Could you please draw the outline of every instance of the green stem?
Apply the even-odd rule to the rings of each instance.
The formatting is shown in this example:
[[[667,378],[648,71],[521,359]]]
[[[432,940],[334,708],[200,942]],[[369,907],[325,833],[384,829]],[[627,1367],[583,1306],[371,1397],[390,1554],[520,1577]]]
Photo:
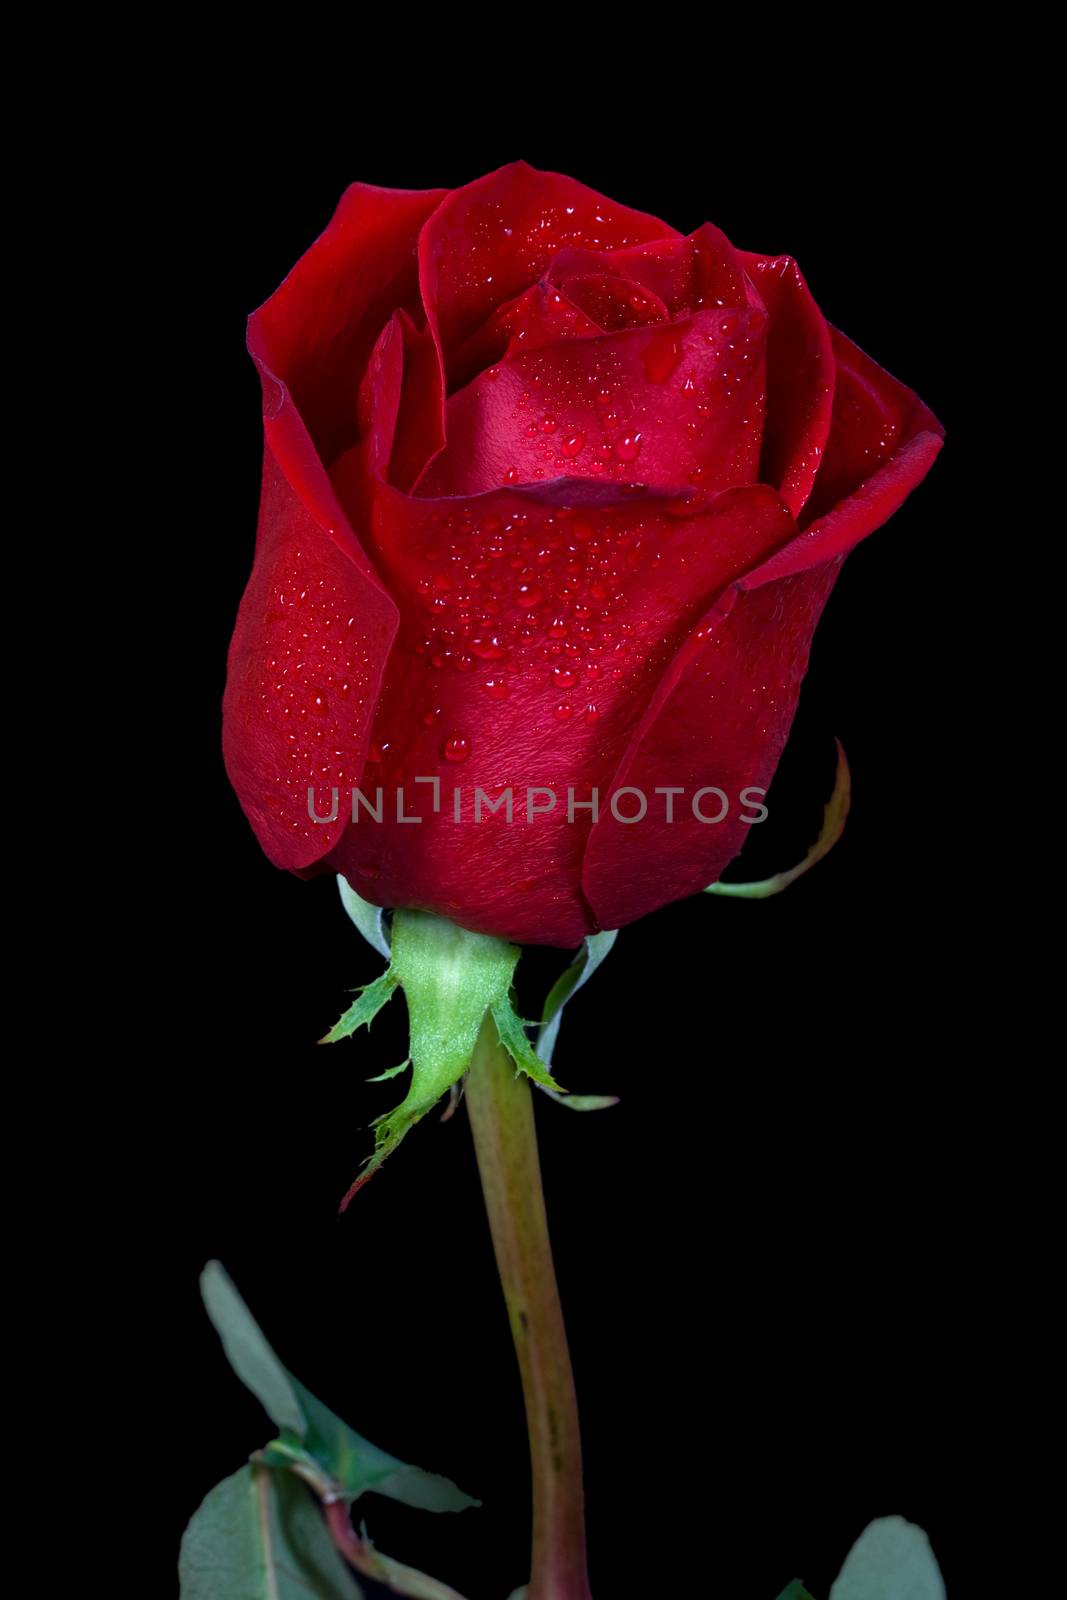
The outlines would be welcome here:
[[[485,1016],[465,1088],[483,1191],[523,1385],[532,1469],[533,1509],[532,1570],[527,1600],[590,1600],[586,1556],[580,1438],[575,1388],[550,1245],[538,1154],[530,1085],[501,1046],[491,1016]]]

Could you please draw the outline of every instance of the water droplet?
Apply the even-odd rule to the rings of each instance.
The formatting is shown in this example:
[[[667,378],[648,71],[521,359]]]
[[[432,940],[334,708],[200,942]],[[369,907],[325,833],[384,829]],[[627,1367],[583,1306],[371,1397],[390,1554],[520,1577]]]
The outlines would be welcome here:
[[[616,444],[615,451],[618,458],[626,463],[636,460],[641,451],[642,437],[641,432],[634,432],[623,436]]]
[[[483,686],[484,691],[491,699],[500,700],[507,698],[510,692],[510,687],[508,681],[502,678],[492,678],[485,680]]]
[[[325,696],[320,693],[313,696],[310,705],[310,710],[313,715],[320,716],[327,716],[329,709],[328,701]]]
[[[564,702],[557,705],[554,711],[554,715],[558,720],[563,721],[569,720],[573,714],[573,707],[569,704]]]
[[[533,585],[524,583],[518,586],[516,593],[516,603],[521,607],[528,609],[536,606],[542,598],[543,590]]]
[[[583,721],[588,725],[593,725],[600,719],[600,712],[595,704],[589,704],[586,708]]]
[[[570,668],[563,666],[558,666],[552,670],[552,681],[557,688],[566,689],[573,687],[577,680],[576,675]]]
[[[507,653],[507,648],[496,634],[488,637],[476,637],[470,641],[470,651],[481,660],[501,660]]]
[[[578,456],[584,447],[585,443],[585,435],[579,432],[567,434],[562,440],[560,446],[562,455],[568,459],[572,459]]]
[[[454,734],[444,741],[442,748],[442,755],[446,761],[456,764],[464,762],[469,758],[471,751],[470,740],[462,735]]]

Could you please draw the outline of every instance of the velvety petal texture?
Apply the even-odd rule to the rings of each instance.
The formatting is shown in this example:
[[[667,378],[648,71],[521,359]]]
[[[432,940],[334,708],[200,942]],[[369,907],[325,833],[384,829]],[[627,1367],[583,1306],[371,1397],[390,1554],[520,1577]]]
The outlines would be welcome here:
[[[920,400],[827,324],[793,259],[740,253],[709,222],[687,237],[570,179],[516,163],[453,192],[410,193],[353,185],[329,227],[249,325],[249,345],[264,384],[265,467],[255,562],[232,644],[224,712],[225,760],[236,791],[269,857],[294,871],[337,870],[370,902],[427,909],[475,930],[522,942],[576,945],[587,933],[628,922],[717,878],[742,845],[789,733],[816,623],[846,553],[893,512],[933,463],[943,430]]]

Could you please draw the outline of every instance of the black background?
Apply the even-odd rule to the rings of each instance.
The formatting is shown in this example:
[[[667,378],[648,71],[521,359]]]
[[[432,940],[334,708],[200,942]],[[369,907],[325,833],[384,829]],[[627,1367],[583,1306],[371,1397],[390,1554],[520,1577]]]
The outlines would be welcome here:
[[[583,1417],[593,1592],[772,1598],[797,1575],[823,1600],[846,1550],[870,1517],[899,1512],[928,1528],[952,1595],[966,1587],[969,1535],[959,1508],[976,1483],[980,1448],[969,1351],[985,1310],[979,1283],[991,1244],[961,1016],[969,1007],[967,952],[977,937],[964,887],[974,798],[964,775],[970,612],[958,564],[974,467],[963,298],[943,293],[945,265],[958,259],[981,157],[942,110],[938,72],[915,69],[907,82],[836,89],[834,102],[780,116],[756,99],[743,129],[712,92],[641,131],[591,105],[551,139],[535,119],[486,117],[477,103],[416,118],[354,103],[349,116],[272,135],[270,110],[247,132],[213,127],[176,167],[172,377],[177,397],[195,365],[197,400],[168,444],[185,463],[175,495],[187,548],[167,597],[183,620],[179,705],[168,733],[171,782],[166,926],[151,941],[171,995],[151,1047],[151,1269],[160,1276],[158,1328],[173,1355],[159,1423],[174,1481],[161,1502],[160,1591],[182,1528],[205,1492],[269,1436],[269,1423],[229,1372],[197,1298],[197,1272],[214,1255],[226,1264],[289,1367],[362,1432],[401,1457],[446,1473],[486,1502],[481,1510],[438,1519],[371,1498],[363,1510],[380,1547],[488,1600],[525,1580],[528,1487],[521,1403],[464,1116],[423,1122],[341,1221],[336,1206],[371,1145],[366,1125],[397,1099],[397,1085],[364,1082],[403,1056],[403,1006],[396,1002],[357,1043],[320,1051],[313,1042],[381,963],[343,916],[332,879],[304,883],[274,870],[260,853],[221,770],[218,711],[229,631],[252,556],[261,448],[258,383],[243,348],[243,322],[325,224],[349,180],[414,188],[462,183],[513,157],[565,171],[688,232],[709,218],[742,248],[795,253],[826,315],[919,394],[945,422],[949,440],[931,475],[894,519],[850,556],[822,621],[791,742],[770,795],[771,821],[753,834],[737,872],[757,876],[794,862],[818,828],[839,735],[853,764],[854,803],[844,840],[823,864],[779,899],[751,904],[696,898],[624,930],[608,963],[566,1012],[555,1064],[569,1087],[619,1093],[619,1107],[583,1118],[538,1098],[546,1187]],[[533,951],[520,964],[520,999],[528,1016],[565,957]],[[905,97],[919,131],[903,136],[885,113]]]

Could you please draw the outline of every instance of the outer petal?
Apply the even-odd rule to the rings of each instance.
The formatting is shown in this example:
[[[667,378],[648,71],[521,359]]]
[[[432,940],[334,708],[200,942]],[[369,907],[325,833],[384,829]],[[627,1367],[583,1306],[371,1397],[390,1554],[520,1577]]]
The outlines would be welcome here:
[[[419,246],[420,278],[424,305],[447,368],[452,355],[499,306],[539,279],[556,251],[568,245],[603,250],[619,248],[653,238],[677,237],[676,231],[657,219],[618,204],[561,174],[538,171],[519,161],[452,192],[423,229]]]
[[[346,812],[342,801],[335,822],[317,826],[308,815],[308,787],[318,785],[317,813],[328,816],[331,786],[352,786],[362,772],[382,675],[397,624],[397,609],[367,565],[354,558],[342,512],[335,504],[333,529],[326,528],[293,489],[268,442],[265,458],[255,565],[241,604],[231,646],[223,710],[223,750],[228,775],[264,851],[277,866],[298,870],[315,862],[331,848],[344,829]]]
[[[795,532],[792,520],[776,494],[761,486],[728,492],[700,509],[648,495],[622,501],[592,484],[564,481],[535,494],[499,492],[468,501],[419,501],[382,490],[376,518],[375,543],[404,618],[383,693],[374,754],[361,789],[372,803],[377,785],[383,789],[383,821],[363,815],[341,838],[330,860],[369,901],[430,909],[469,928],[519,941],[573,945],[598,925],[578,888],[589,809],[567,816],[567,789],[579,803],[607,788],[664,667],[713,596]],[[475,788],[497,803],[510,787],[517,811],[472,817]],[[526,819],[527,790],[552,790],[557,800],[551,811]],[[403,785],[405,813],[423,816],[420,823],[398,821],[392,795]],[[441,811],[432,810],[432,787],[415,779],[439,779]],[[644,833],[651,855],[661,846]],[[457,789],[462,820],[453,820]]]
[[[919,400],[834,333],[843,379],[838,383],[834,437],[825,461],[829,494],[873,467],[852,493],[731,587],[701,621],[671,663],[619,767],[614,786],[639,786],[649,793],[659,784],[721,787],[731,799],[730,811],[721,823],[701,823],[684,804],[655,858],[643,850],[638,831],[604,817],[591,832],[583,868],[583,891],[601,924],[615,927],[713,882],[743,845],[747,831],[734,800],[746,786],[768,786],[791,725],[816,623],[846,553],[890,517],[929,469],[943,441],[940,425]],[[710,798],[704,810],[714,816],[718,804]]]
[[[767,365],[767,408],[761,480],[776,486],[798,517],[810,494],[830,432],[835,366],[829,327],[811,295],[795,261],[789,256],[767,257],[745,253],[745,261],[770,316]]]
[[[590,835],[582,872],[583,890],[601,926],[618,927],[712,883],[741,848],[748,833],[741,793],[749,786],[767,789],[790,730],[815,628],[841,563],[831,561],[807,573],[753,590],[743,580],[729,589],[701,620],[667,670],[618,768],[610,792],[636,786],[651,800],[658,786],[685,789],[674,801],[674,819],[651,845],[644,825],[623,825],[606,810]],[[705,786],[722,789],[729,806],[721,821],[700,821],[693,811],[693,797]],[[715,818],[724,803],[714,794],[698,802],[704,817]]]
[[[231,781],[268,856],[280,866],[302,869],[324,856],[344,827],[344,810],[331,824],[315,825],[308,815],[308,786],[321,784],[320,813],[328,813],[330,786],[356,783],[363,765],[381,679],[398,616],[338,501],[324,466],[356,437],[359,378],[380,329],[398,305],[418,306],[414,248],[419,227],[445,192],[409,193],[354,185],[346,192],[331,223],[274,294],[249,320],[249,346],[263,383],[265,458],[255,562],[231,642],[224,712],[223,752]]]
[[[364,368],[380,331],[397,308],[415,315],[421,313],[415,248],[420,228],[448,191],[399,191],[355,183],[346,190],[327,229],[297,263],[277,291],[249,320],[249,349],[258,363],[286,386],[320,456],[327,465],[355,439],[356,397]]]
[[[853,494],[897,454],[902,454],[924,434],[939,442],[945,432],[935,416],[912,391],[889,374],[836,329],[830,329],[837,373],[831,429],[824,457],[801,526],[824,516]]]
[[[936,417],[913,393],[869,359],[836,330],[832,333],[838,365],[833,424],[825,458],[805,513],[802,534],[767,563],[760,576],[763,582],[808,570],[821,562],[843,555],[888,520],[928,472],[943,443],[944,431]]]

